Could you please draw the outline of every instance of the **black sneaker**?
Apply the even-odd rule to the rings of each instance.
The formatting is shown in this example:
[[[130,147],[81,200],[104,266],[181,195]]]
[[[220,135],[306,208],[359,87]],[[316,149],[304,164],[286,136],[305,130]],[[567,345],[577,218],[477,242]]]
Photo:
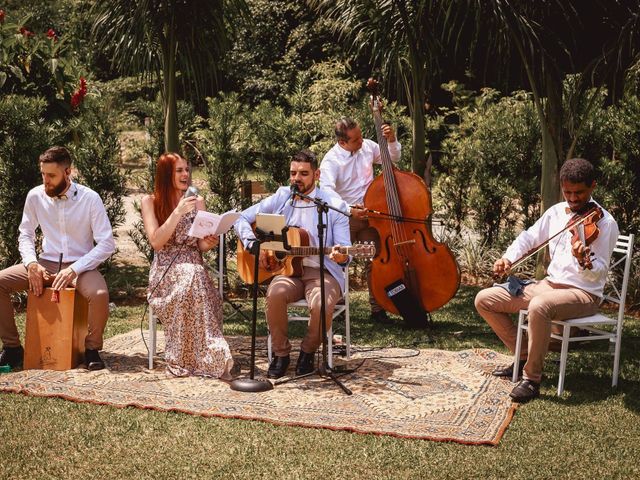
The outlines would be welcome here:
[[[100,370],[105,368],[105,365],[100,356],[98,350],[86,349],[85,352],[85,365],[87,369],[91,371],[95,371]]]
[[[4,347],[2,351],[0,351],[0,366],[8,365],[13,369],[17,368],[22,367],[23,363],[24,355],[24,350],[22,346],[16,347]]]
[[[267,373],[267,377],[276,379],[284,376],[288,368],[290,361],[290,357],[291,356],[287,355],[282,357],[274,356],[269,366]]]
[[[308,374],[314,371],[314,363],[315,353],[307,353],[301,350],[300,351],[296,366],[296,375],[298,376]]]

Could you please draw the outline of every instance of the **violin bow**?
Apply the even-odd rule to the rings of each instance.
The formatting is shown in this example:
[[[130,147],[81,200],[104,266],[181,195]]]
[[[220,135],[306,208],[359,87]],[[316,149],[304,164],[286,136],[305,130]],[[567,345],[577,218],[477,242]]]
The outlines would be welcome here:
[[[526,254],[515,261],[511,265],[509,269],[512,270],[521,264],[529,258],[544,248],[555,238],[559,235],[568,230],[578,225],[582,224],[598,212],[595,208],[592,211],[586,214],[582,217],[570,223],[563,228],[544,242],[530,251]]]

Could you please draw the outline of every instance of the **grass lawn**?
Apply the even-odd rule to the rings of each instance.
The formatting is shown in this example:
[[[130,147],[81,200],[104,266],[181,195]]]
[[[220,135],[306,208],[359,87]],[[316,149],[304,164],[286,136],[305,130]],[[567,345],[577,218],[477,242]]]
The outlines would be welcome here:
[[[541,398],[519,408],[498,447],[473,446],[314,429],[278,426],[262,422],[210,418],[129,408],[124,409],[0,393],[0,478],[9,478],[306,478],[518,478],[640,478],[640,321],[630,317],[625,327],[619,388],[611,389],[611,359],[604,342],[570,354],[564,397],[555,397],[557,366],[549,355]],[[417,345],[421,348],[459,349],[486,347],[505,352],[495,336],[476,313],[472,304],[476,289],[464,286],[447,306],[434,314],[436,328],[432,337],[423,331],[404,330],[399,324],[384,328],[368,321],[365,292],[353,293],[352,324],[353,342],[359,345]],[[107,327],[107,337],[139,327],[144,307],[119,301]],[[237,314],[224,321],[226,334],[249,334],[249,324]],[[259,334],[267,333],[260,308]],[[250,302],[244,301],[245,312],[249,312]]]

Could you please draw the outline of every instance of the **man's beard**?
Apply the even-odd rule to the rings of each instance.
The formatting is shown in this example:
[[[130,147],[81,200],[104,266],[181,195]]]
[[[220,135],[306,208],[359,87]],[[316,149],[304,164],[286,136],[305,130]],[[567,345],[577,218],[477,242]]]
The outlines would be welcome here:
[[[48,196],[53,197],[51,198],[56,197],[61,194],[66,190],[68,185],[66,179],[63,179],[59,184],[54,187],[53,186],[50,190],[45,187],[45,192]]]
[[[305,185],[302,183],[298,184],[297,182],[296,184],[298,191],[302,194],[308,195],[315,187],[315,182],[309,185]]]

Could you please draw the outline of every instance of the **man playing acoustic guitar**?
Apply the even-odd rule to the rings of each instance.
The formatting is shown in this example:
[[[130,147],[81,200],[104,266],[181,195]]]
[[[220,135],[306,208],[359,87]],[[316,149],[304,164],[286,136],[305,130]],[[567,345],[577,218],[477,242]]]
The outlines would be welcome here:
[[[268,378],[279,378],[285,374],[290,362],[291,345],[288,338],[288,325],[287,304],[305,297],[310,307],[310,322],[301,346],[296,368],[296,376],[312,372],[314,355],[322,340],[320,329],[320,310],[321,306],[319,258],[315,255],[303,258],[304,272],[298,278],[278,274],[269,285],[266,296],[266,316],[272,340],[273,350],[275,355],[268,369]],[[310,246],[318,247],[317,212],[315,203],[295,196],[290,187],[280,187],[274,195],[243,211],[235,226],[236,233],[247,250],[256,239],[251,224],[255,222],[257,214],[280,214],[285,216],[287,226],[298,226],[308,233]],[[340,252],[338,247],[351,245],[348,217],[330,209],[327,215],[324,245],[334,246],[325,261],[325,298],[326,329],[330,328],[334,307],[344,291],[343,267],[349,262],[349,256]],[[290,165],[290,181],[300,193],[313,198],[318,198],[341,211],[348,212],[347,205],[336,195],[316,187],[320,174],[316,157],[308,149],[293,155]],[[272,260],[263,249],[260,253],[260,268],[267,270],[274,269]]]
[[[525,402],[538,396],[544,361],[549,345],[553,320],[584,317],[596,313],[603,291],[611,256],[619,233],[616,222],[610,214],[595,203],[591,196],[596,185],[594,168],[587,160],[575,158],[566,161],[560,171],[560,183],[565,202],[558,203],[547,210],[535,224],[518,236],[502,257],[495,262],[493,270],[496,275],[508,274],[513,263],[546,240],[552,238],[549,247],[551,260],[547,270],[547,277],[541,281],[530,283],[517,291],[496,286],[480,291],[475,300],[476,309],[511,352],[515,351],[517,329],[508,315],[528,308],[528,349],[522,352],[523,378],[509,394],[515,402]],[[576,220],[591,203],[603,216],[597,223],[599,234],[588,247],[582,240],[573,240],[570,230],[563,230],[568,223]],[[494,370],[493,375],[501,377],[512,377],[514,365]]]

